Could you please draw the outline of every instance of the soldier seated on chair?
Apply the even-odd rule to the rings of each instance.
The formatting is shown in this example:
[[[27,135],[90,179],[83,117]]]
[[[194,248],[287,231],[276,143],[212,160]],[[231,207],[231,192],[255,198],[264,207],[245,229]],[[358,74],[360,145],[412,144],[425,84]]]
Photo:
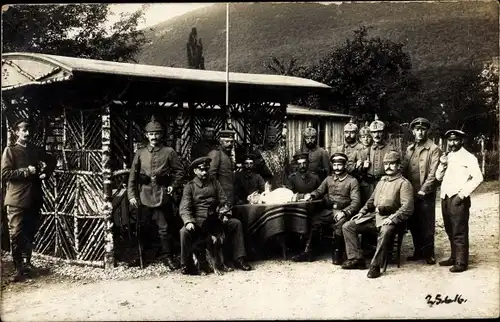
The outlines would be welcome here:
[[[219,204],[231,206],[220,183],[215,179],[208,175],[211,159],[207,157],[202,157],[192,161],[190,168],[194,170],[195,178],[188,183],[184,188],[179,211],[185,226],[180,230],[181,252],[181,273],[187,275],[192,275],[197,273],[192,266],[190,260],[193,250],[193,246],[196,241],[197,233],[201,228],[208,215],[209,210],[215,201]],[[223,219],[226,241],[232,244],[233,257],[236,268],[247,271],[252,269],[246,260],[246,253],[244,243],[243,229],[240,221],[235,218],[230,218],[226,215]]]
[[[319,176],[313,172],[309,170],[309,153],[304,152],[300,153],[297,153],[293,158],[298,167],[297,171],[288,176],[286,184],[286,188],[292,190],[296,196],[297,200],[303,199],[306,194],[311,192],[318,188],[321,183]]]
[[[298,261],[312,261],[312,242],[322,225],[329,224],[334,226],[334,237],[332,257],[333,264],[340,265],[343,256],[344,242],[342,235],[342,225],[354,214],[358,211],[361,206],[359,187],[357,180],[347,173],[346,165],[347,157],[344,153],[334,153],[330,159],[333,170],[333,174],[327,177],[316,190],[303,196],[305,200],[318,199],[325,197],[325,209],[313,216],[306,246],[304,252],[294,257],[293,260]]]
[[[254,164],[255,156],[252,154],[247,154],[244,159],[243,166],[243,170],[235,173],[235,181],[234,185],[236,204],[246,204],[249,202],[248,198],[251,194],[255,192],[262,193],[265,187],[265,183],[261,175],[255,172]]]
[[[370,268],[368,274],[368,278],[378,278],[381,274],[380,270],[389,247],[397,225],[405,221],[412,215],[414,207],[413,202],[413,189],[411,183],[402,176],[400,167],[401,159],[398,152],[392,151],[384,156],[383,162],[386,175],[378,182],[372,195],[360,211],[350,220],[344,224],[342,228],[346,247],[347,260],[341,267],[345,269],[364,269],[366,266],[358,239],[358,233],[370,231],[378,232],[377,248],[371,262]]]

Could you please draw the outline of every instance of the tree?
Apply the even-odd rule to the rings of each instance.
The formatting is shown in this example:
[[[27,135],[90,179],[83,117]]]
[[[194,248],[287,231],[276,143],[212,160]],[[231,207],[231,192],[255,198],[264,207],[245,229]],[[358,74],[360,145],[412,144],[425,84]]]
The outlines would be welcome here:
[[[187,50],[188,67],[195,69],[205,69],[203,51],[203,46],[201,38],[197,38],[197,29],[193,27],[191,33],[189,34],[188,43],[186,44]]]
[[[285,62],[285,57],[281,60],[275,56],[271,56],[268,61],[264,63],[265,67],[272,72],[279,75],[292,76],[296,76],[302,73],[304,69],[304,67],[297,64],[298,59],[293,56],[289,58],[288,63]]]
[[[336,110],[351,114],[362,120],[372,120],[375,113],[385,120],[403,121],[407,118],[403,114],[408,112],[408,108],[414,109],[416,104],[411,102],[414,96],[418,94],[420,87],[420,81],[412,74],[410,56],[403,50],[404,44],[376,37],[368,38],[368,27],[363,26],[354,32],[354,38],[346,40],[341,47],[333,50],[317,63],[306,70],[302,75],[331,86],[332,90],[327,96],[312,98],[311,103],[327,109],[334,106]]]
[[[10,5],[7,10],[2,13],[3,27],[3,52],[12,52],[16,51],[51,54],[113,61],[136,62],[135,56],[146,42],[144,32],[136,28],[143,18],[145,7],[131,14],[120,14],[120,20],[111,26],[106,25],[111,13],[108,4],[66,4],[64,5]]]

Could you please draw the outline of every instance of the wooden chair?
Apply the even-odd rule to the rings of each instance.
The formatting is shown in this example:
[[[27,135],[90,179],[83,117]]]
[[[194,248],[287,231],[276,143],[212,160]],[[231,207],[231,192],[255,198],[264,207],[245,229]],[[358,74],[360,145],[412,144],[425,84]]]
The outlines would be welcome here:
[[[407,226],[407,221],[404,221],[396,226],[396,230],[391,238],[392,242],[389,246],[393,249],[389,249],[385,254],[384,260],[383,261],[382,272],[385,272],[387,267],[389,254],[394,248],[395,246],[396,250],[396,261],[398,269],[401,265],[401,252],[404,236],[407,232],[408,231]]]

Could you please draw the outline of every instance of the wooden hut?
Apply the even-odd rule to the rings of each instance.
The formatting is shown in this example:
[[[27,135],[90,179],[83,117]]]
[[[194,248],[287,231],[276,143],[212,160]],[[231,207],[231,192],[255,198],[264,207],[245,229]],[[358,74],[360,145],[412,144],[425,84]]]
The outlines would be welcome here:
[[[292,156],[297,152],[301,150],[303,142],[302,137],[302,133],[304,129],[311,126],[317,129],[318,136],[317,141],[320,146],[331,152],[333,147],[343,143],[344,125],[349,122],[350,115],[315,109],[293,105],[288,105],[287,110],[287,131],[288,129],[287,141],[289,152]]]
[[[216,129],[229,128],[234,121],[243,129],[238,132],[239,140],[248,144],[261,142],[265,127],[272,123],[286,134],[286,107],[288,102],[299,96],[328,89],[326,85],[307,79],[274,75],[229,73],[229,106],[225,106],[226,73],[222,72],[134,64],[30,53],[9,53],[2,56],[2,126],[10,126],[18,117],[26,117],[36,124],[32,139],[57,157],[58,165],[54,175],[44,185],[45,194],[40,228],[36,238],[36,253],[58,257],[68,261],[110,267],[115,263],[114,211],[123,206],[119,199],[124,197],[124,190],[114,175],[129,168],[133,157],[134,145],[144,139],[143,128],[153,113],[166,129],[167,144],[175,148],[185,162],[189,161],[190,146],[199,134],[200,123],[209,119]],[[208,113],[215,106],[221,107],[217,113]],[[286,144],[286,135],[278,138]],[[188,103],[189,109],[182,108],[184,103]]]

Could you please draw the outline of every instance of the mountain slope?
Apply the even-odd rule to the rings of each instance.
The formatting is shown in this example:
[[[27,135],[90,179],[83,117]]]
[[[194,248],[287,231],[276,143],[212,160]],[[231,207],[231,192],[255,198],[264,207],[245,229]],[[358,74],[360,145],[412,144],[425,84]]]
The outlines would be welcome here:
[[[373,26],[369,34],[405,43],[416,71],[451,66],[465,66],[472,61],[482,62],[498,55],[498,6],[496,2],[466,1],[462,2],[382,3],[349,3],[325,5],[316,3],[239,3],[230,5],[230,70],[241,72],[268,72],[263,64],[272,54],[281,57],[296,56],[301,64],[311,64],[332,49],[339,46],[361,25]],[[191,28],[196,26],[204,44],[205,65],[208,70],[225,70],[225,4],[216,4],[186,14],[156,25],[153,32],[148,32],[149,43],[138,56],[141,63],[181,67],[187,67],[186,44]]]

